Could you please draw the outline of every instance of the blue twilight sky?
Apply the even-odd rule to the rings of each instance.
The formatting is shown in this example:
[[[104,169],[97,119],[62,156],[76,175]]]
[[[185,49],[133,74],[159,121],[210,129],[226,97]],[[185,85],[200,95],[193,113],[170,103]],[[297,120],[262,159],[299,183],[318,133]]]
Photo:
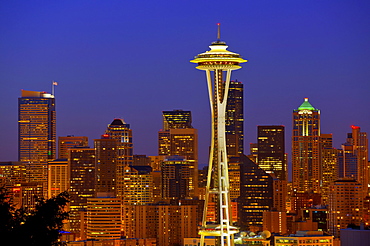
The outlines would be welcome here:
[[[191,110],[193,114],[193,126],[199,130],[200,165],[206,164],[210,135],[209,104],[204,72],[195,69],[195,65],[189,62],[194,56],[207,50],[210,43],[216,39],[216,22],[222,24],[221,39],[227,42],[230,50],[240,54],[249,61],[242,69],[234,72],[232,78],[244,82],[245,108],[245,153],[249,154],[249,142],[256,142],[256,125],[279,124],[286,125],[286,152],[290,153],[292,111],[302,103],[304,97],[309,97],[311,104],[321,110],[322,133],[333,133],[335,148],[345,141],[351,125],[359,125],[363,131],[370,132],[369,94],[370,86],[370,0],[298,0],[186,1],[121,1],[115,0],[93,1],[82,0],[64,1],[16,1],[5,0],[0,2],[0,126],[2,138],[0,144],[0,161],[17,160],[17,101],[21,89],[45,91],[50,91],[52,80],[60,82],[56,89],[57,119],[57,136],[65,136],[71,134],[89,136],[91,146],[93,139],[99,138],[113,118],[123,118],[133,128],[134,154],[157,155],[157,131],[162,128],[161,111],[177,109]]]

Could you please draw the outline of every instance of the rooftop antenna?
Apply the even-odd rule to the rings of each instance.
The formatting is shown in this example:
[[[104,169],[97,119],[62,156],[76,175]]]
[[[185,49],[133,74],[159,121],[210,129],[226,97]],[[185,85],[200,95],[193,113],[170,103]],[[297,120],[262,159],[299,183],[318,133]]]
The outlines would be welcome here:
[[[217,23],[218,29],[217,40],[219,43],[220,39],[220,23]]]

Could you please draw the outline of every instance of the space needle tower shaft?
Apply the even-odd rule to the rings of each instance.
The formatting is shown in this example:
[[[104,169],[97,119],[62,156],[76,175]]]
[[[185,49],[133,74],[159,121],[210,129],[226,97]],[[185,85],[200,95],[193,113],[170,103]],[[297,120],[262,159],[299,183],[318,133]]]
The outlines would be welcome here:
[[[202,225],[200,232],[201,238],[201,245],[204,246],[204,236],[217,236],[218,245],[224,246],[225,245],[229,246],[234,245],[233,240],[233,235],[238,232],[238,229],[232,225],[232,221],[231,204],[229,192],[230,187],[228,173],[228,164],[226,144],[225,125],[226,109],[231,75],[231,71],[241,68],[240,63],[247,62],[238,54],[227,50],[228,47],[225,42],[220,41],[220,24],[218,24],[218,33],[217,40],[209,46],[211,50],[207,51],[196,56],[191,62],[198,64],[197,69],[205,71],[208,87],[212,121],[212,136],[207,181],[205,202],[204,207]],[[208,207],[210,202],[216,203],[216,221],[207,221],[208,216]]]

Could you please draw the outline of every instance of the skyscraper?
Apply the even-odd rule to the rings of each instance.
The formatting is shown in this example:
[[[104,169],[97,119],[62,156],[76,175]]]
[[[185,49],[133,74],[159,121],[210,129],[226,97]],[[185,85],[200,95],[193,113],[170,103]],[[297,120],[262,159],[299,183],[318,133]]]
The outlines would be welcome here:
[[[229,158],[234,156],[238,156],[244,153],[244,129],[243,98],[244,100],[243,91],[243,83],[238,81],[234,81],[230,81],[226,110],[225,128],[226,140],[227,154]]]
[[[360,126],[351,126],[352,132],[347,134],[347,140],[346,147],[347,151],[352,152],[354,156],[356,156],[357,161],[355,167],[357,175],[356,174],[354,178],[363,185],[364,195],[367,195],[368,190],[369,186],[369,173],[368,150],[368,140],[366,132],[361,132]]]
[[[191,111],[173,110],[175,111],[163,111],[163,130],[158,132],[158,155],[167,156],[176,156],[174,155],[182,156],[190,163],[189,167],[190,173],[190,179],[188,183],[191,197],[198,197],[198,136],[197,129],[193,128],[191,124]]]
[[[118,173],[116,173],[117,167],[117,141],[114,139],[110,139],[108,134],[104,134],[101,139],[94,139],[95,155],[95,193],[102,192],[111,192],[116,194],[116,182]]]
[[[19,110],[18,117],[18,125],[19,131],[18,135],[19,149],[19,161],[25,164],[27,168],[27,174],[28,182],[42,182],[44,186],[44,194],[46,197],[47,175],[47,165],[48,161],[54,160],[56,156],[56,121],[55,100],[54,96],[45,92],[30,91],[22,90],[22,94],[18,101]]]
[[[133,161],[133,150],[132,135],[132,131],[130,128],[130,124],[127,124],[123,119],[119,119],[115,118],[110,125],[109,124],[105,133],[108,135],[108,138],[116,140],[116,159],[115,157],[116,165],[116,179],[115,184],[116,194],[119,198],[123,196],[124,184],[123,175],[124,177],[124,171],[125,167],[132,165]]]
[[[225,42],[220,41],[220,26],[218,23],[218,40],[209,46],[211,50],[197,55],[191,62],[199,64],[196,69],[205,70],[206,74],[210,98],[212,121],[212,134],[210,155],[208,176],[207,180],[206,195],[202,225],[200,232],[201,238],[200,244],[204,245],[204,237],[208,235],[216,236],[219,245],[232,245],[233,235],[238,229],[232,226],[231,204],[229,192],[228,161],[226,137],[226,123],[225,125],[228,94],[230,86],[231,71],[241,68],[240,63],[247,62],[239,54],[227,51],[228,47]],[[207,212],[209,200],[213,195],[218,205],[217,221],[212,224],[207,224]]]
[[[285,143],[284,128],[286,127],[279,125],[281,126],[258,126],[258,165],[267,172],[272,173],[280,180],[287,180],[287,170],[285,154]]]
[[[320,111],[316,109],[309,103],[308,98],[305,98],[303,103],[297,109],[293,111],[293,122],[292,145],[292,159],[293,181],[293,188],[298,192],[302,192],[311,190],[316,192],[320,192],[321,173],[320,156]]]
[[[95,193],[95,148],[80,147],[78,148],[73,148],[69,150],[69,156],[68,160],[70,176],[70,217],[69,217],[71,232],[76,233],[76,236],[81,239],[86,239],[86,221],[85,223],[87,204],[87,198],[94,197]]]
[[[64,159],[68,158],[68,149],[75,147],[83,146],[84,147],[88,146],[88,137],[84,136],[79,136],[67,135],[69,136],[62,137],[58,137],[58,159]]]

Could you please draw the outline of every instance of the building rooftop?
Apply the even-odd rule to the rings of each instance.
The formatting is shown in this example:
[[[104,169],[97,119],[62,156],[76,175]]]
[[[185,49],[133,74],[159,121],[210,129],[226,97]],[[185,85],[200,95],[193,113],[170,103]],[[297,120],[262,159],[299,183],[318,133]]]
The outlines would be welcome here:
[[[304,102],[302,103],[298,109],[299,110],[317,110],[309,103],[308,98],[304,98]]]

